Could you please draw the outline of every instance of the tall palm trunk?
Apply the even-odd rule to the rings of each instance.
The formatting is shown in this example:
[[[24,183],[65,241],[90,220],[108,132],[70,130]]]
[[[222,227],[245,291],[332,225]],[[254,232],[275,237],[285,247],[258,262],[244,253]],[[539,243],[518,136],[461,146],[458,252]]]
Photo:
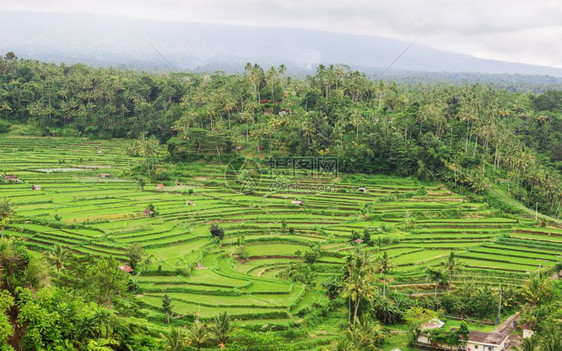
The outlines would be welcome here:
[[[357,297],[356,304],[355,302],[354,317],[354,323],[357,319],[358,310],[360,302],[360,297]]]

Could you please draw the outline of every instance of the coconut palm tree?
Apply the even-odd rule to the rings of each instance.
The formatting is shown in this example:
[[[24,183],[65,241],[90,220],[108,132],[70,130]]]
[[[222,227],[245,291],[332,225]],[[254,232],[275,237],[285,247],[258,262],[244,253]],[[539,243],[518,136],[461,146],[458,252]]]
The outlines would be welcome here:
[[[57,272],[57,276],[59,274],[61,269],[64,268],[64,262],[69,258],[70,254],[70,252],[68,251],[63,247],[59,244],[55,244],[52,249],[49,253],[48,256],[48,260],[54,265]]]
[[[543,276],[539,273],[535,274],[529,278],[525,284],[521,287],[520,294],[524,298],[526,302],[532,306],[536,306],[540,303],[544,302],[552,297],[553,293],[553,285],[552,280],[545,276]]]
[[[373,266],[366,251],[357,250],[349,257],[346,267],[346,276],[344,280],[343,297],[348,299],[349,309],[348,320],[351,324],[351,306],[353,303],[353,320],[356,320],[359,311],[358,310],[362,300],[372,301],[376,293],[376,290],[374,285],[375,277]]]
[[[185,339],[187,343],[198,348],[199,351],[205,344],[211,340],[211,334],[207,325],[203,323],[197,318],[189,330]]]
[[[547,321],[543,322],[540,328],[538,348],[541,351],[558,351],[562,350],[562,334],[559,322]]]
[[[165,349],[168,351],[181,351],[185,349],[185,334],[184,329],[180,328],[172,328],[168,334],[161,334],[162,338],[164,338],[165,342]]]
[[[458,271],[460,267],[460,263],[459,261],[456,257],[454,251],[451,251],[451,252],[447,260],[443,264],[445,269],[448,273],[449,277],[448,291],[449,291],[454,277],[455,275]]]
[[[434,283],[434,291],[435,307],[437,307],[437,291],[438,287],[449,283],[449,277],[447,274],[440,270],[431,268],[427,268],[429,269],[426,269],[426,279]]]
[[[367,315],[363,315],[362,318],[357,320],[345,330],[345,332],[341,339],[333,346],[332,350],[339,351],[353,351],[378,350],[378,347],[383,343],[386,336],[386,333],[381,324],[373,323]]]
[[[384,252],[377,260],[376,272],[381,274],[383,278],[383,298],[386,297],[386,275],[391,271],[392,267],[392,261],[389,257],[387,253],[388,252]]]
[[[219,341],[220,345],[224,346],[228,340],[228,335],[232,328],[231,322],[229,317],[226,311],[225,312],[214,317],[214,321],[213,330]]]

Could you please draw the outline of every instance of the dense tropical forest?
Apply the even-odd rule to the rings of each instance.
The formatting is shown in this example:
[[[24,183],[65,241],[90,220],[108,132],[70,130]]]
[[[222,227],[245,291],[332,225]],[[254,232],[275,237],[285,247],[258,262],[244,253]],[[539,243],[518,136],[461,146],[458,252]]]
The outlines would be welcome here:
[[[539,94],[515,92],[482,85],[410,84],[372,80],[344,65],[317,66],[316,74],[300,79],[289,76],[284,66],[266,68],[247,63],[243,74],[203,73],[149,73],[75,65],[57,65],[20,59],[10,52],[0,59],[0,342],[0,351],[49,350],[125,351],[218,349],[235,350],[390,350],[397,347],[412,351],[422,334],[436,347],[466,347],[471,330],[490,332],[516,314],[536,332],[518,346],[521,351],[561,351],[561,282],[562,128],[562,90],[549,90]],[[337,187],[335,192],[271,192],[268,184],[280,182],[276,175],[264,175],[263,183],[248,191],[231,191],[219,181],[230,181],[224,166],[241,155],[265,165],[267,157],[302,156],[338,158],[339,177],[314,179]],[[447,328],[431,330],[423,326],[438,318],[446,321]],[[294,181],[309,184],[305,176]]]

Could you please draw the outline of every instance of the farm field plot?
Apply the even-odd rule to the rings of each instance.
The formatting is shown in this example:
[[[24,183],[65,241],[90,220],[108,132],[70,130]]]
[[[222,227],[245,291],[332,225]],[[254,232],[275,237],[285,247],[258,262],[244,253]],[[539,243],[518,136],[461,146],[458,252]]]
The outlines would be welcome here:
[[[102,141],[73,138],[33,138],[33,148],[29,147],[30,139],[22,137],[0,137],[0,167],[2,174],[17,174],[22,183],[0,183],[0,197],[12,200],[18,216],[7,226],[5,234],[23,239],[30,248],[47,251],[57,243],[84,255],[112,256],[124,261],[127,248],[134,243],[141,245],[152,256],[152,262],[144,272],[136,272],[142,294],[138,298],[149,315],[161,315],[161,302],[164,294],[171,296],[176,315],[209,318],[225,310],[247,323],[288,323],[299,319],[298,311],[305,304],[325,298],[319,286],[307,289],[303,284],[282,279],[279,274],[292,263],[304,261],[308,253],[315,251],[320,255],[310,267],[322,278],[340,273],[346,256],[357,246],[365,247],[373,258],[387,252],[394,266],[387,289],[400,290],[405,285],[425,285],[423,271],[428,267],[439,266],[453,250],[464,266],[454,283],[461,285],[465,276],[484,271],[479,281],[493,285],[518,283],[531,271],[555,264],[562,252],[562,230],[548,226],[538,227],[532,221],[513,218],[491,210],[483,203],[474,203],[436,183],[424,184],[414,179],[383,176],[340,175],[336,178],[301,178],[298,182],[332,184],[337,190],[333,192],[288,192],[267,194],[268,185],[276,179],[265,176],[262,184],[250,195],[239,194],[226,187],[224,173],[225,165],[194,165],[193,170],[177,176],[180,186],[173,179],[165,180],[161,190],[153,182],[141,189],[135,180],[124,175],[144,159],[126,155],[123,140]],[[220,224],[227,234],[219,246],[208,233],[210,224]],[[351,237],[362,237],[366,231],[371,236],[371,246]],[[154,217],[146,216],[144,211],[150,203],[158,213]],[[245,247],[246,259],[236,257],[240,245]],[[367,188],[365,193],[357,191],[359,186]],[[40,186],[42,190],[32,190],[32,185]],[[302,204],[292,204],[297,198]]]

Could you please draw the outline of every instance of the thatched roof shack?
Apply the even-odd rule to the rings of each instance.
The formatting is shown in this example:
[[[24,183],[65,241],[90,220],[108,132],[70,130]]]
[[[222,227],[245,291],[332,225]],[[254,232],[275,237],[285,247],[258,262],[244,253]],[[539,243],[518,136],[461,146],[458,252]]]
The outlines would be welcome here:
[[[134,269],[130,266],[128,265],[122,265],[124,266],[119,266],[119,269],[124,272],[126,273],[130,273],[130,274],[134,273]]]

